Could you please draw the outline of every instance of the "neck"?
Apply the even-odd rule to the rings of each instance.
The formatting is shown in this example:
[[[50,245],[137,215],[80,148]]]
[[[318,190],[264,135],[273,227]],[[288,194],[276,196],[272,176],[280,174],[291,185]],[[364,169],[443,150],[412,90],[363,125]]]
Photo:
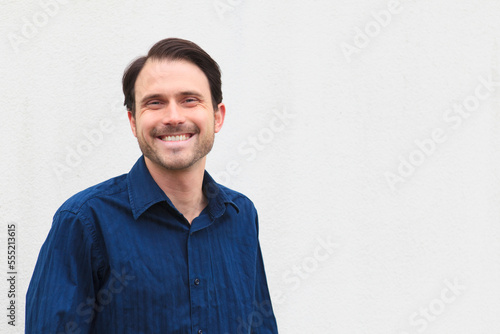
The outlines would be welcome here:
[[[208,203],[207,199],[204,195],[202,189],[205,166],[205,157],[189,168],[180,170],[168,170],[152,162],[147,158],[145,158],[147,168],[155,181],[172,202],[175,207],[186,219],[190,224],[198,216]]]

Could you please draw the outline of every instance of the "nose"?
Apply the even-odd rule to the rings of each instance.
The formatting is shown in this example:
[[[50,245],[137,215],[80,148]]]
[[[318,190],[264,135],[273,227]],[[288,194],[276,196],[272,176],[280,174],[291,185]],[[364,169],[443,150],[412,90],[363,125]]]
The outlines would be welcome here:
[[[181,124],[185,122],[185,116],[181,107],[174,102],[170,102],[165,109],[163,116],[162,122],[166,125],[170,125],[175,126],[179,124]]]

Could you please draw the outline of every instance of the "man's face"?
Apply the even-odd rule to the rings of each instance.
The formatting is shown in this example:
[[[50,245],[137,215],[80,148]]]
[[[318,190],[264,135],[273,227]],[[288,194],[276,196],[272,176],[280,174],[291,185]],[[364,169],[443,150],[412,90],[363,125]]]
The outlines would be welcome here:
[[[214,112],[208,80],[202,70],[190,62],[179,60],[148,60],[139,74],[135,84],[135,91],[136,107],[135,118],[129,111],[129,118],[132,130],[145,157],[147,165],[169,170],[183,170],[200,164],[204,167],[206,156],[212,148],[215,134],[221,129],[225,114],[225,108],[222,103],[218,105],[218,110]]]

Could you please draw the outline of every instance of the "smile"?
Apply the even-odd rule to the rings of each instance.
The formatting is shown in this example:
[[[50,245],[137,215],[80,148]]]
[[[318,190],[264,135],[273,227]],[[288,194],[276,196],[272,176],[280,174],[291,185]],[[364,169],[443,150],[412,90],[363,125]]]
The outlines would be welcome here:
[[[159,137],[162,141],[170,142],[177,141],[185,141],[191,138],[192,134],[181,134],[179,135],[170,135]]]

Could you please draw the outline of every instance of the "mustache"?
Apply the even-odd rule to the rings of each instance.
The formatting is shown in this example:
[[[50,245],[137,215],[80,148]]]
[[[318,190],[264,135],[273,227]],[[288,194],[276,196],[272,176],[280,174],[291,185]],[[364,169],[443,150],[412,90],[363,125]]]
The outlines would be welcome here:
[[[183,133],[190,133],[195,134],[199,133],[199,129],[197,126],[193,125],[178,125],[176,126],[166,125],[161,127],[155,128],[151,130],[151,136],[156,137],[176,134]]]

